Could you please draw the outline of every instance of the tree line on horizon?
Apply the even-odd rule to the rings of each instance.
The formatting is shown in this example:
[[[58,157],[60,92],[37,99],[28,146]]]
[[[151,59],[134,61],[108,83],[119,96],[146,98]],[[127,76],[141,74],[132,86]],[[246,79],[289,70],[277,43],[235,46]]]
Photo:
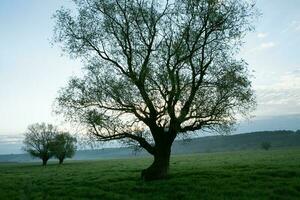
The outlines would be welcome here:
[[[76,138],[71,136],[69,132],[62,132],[58,130],[55,126],[51,124],[41,123],[37,123],[29,126],[25,134],[25,138],[23,142],[24,144],[23,150],[29,153],[33,157],[40,158],[44,167],[50,158],[54,157],[58,159],[60,164],[62,164],[65,158],[70,158],[74,156],[76,149],[76,142],[77,142]]]

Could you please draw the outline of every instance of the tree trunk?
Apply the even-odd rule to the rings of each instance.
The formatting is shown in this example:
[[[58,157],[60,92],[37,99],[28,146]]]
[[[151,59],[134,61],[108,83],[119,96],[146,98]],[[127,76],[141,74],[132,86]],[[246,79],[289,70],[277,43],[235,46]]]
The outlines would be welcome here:
[[[167,178],[169,168],[169,164],[171,151],[171,145],[166,145],[165,147],[157,148],[156,147],[156,151],[154,155],[154,160],[152,164],[148,168],[143,170],[141,175],[143,180],[148,181],[163,179]]]
[[[48,159],[49,158],[43,158],[42,161],[43,161],[42,165],[45,166],[46,166]]]
[[[63,164],[64,159],[63,158],[59,158],[59,164]]]

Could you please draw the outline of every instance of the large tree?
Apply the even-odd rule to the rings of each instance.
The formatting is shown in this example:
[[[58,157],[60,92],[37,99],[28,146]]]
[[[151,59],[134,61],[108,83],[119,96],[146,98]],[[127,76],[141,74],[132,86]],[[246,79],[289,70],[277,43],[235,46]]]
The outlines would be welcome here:
[[[74,15],[70,10],[64,9],[57,10],[56,16],[55,41],[59,43],[67,53],[76,58],[82,58],[86,66],[82,77],[75,77],[70,80],[68,86],[61,90],[58,99],[59,111],[70,119],[85,125],[96,140],[105,141],[124,139],[134,141],[154,156],[154,161],[150,167],[142,171],[142,179],[149,180],[165,178],[168,171],[172,143],[176,137],[183,133],[188,134],[198,130],[211,130],[226,131],[236,120],[236,116],[245,115],[254,105],[253,93],[248,75],[247,64],[242,60],[235,59],[235,55],[238,51],[244,34],[252,29],[252,21],[256,14],[254,7],[246,0],[178,0],[174,1],[118,0],[74,0],[77,11]]]
[[[44,166],[46,165],[48,160],[53,156],[53,154],[51,150],[51,146],[54,138],[58,133],[58,131],[56,127],[50,124],[41,123],[37,123],[29,126],[27,131],[25,134],[25,138],[23,142],[25,146],[22,148],[32,156],[35,157],[42,159],[42,163]]]

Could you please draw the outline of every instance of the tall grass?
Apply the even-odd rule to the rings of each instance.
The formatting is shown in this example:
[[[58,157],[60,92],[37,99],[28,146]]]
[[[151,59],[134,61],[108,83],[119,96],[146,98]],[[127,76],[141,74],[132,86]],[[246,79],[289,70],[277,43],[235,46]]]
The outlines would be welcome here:
[[[257,151],[247,151],[220,153],[211,153],[175,156],[171,157],[170,175],[167,180],[144,182],[140,180],[140,170],[151,164],[151,158],[125,159],[96,161],[70,162],[61,166],[52,163],[44,168],[36,163],[22,164],[0,164],[0,199],[173,199],[290,199],[300,199],[300,149],[283,149],[285,150]]]

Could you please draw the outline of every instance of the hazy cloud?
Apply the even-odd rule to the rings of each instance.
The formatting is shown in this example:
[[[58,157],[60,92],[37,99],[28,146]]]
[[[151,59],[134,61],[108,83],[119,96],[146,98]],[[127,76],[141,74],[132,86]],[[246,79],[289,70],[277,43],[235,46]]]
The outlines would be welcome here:
[[[291,71],[284,74],[279,78],[277,83],[270,85],[258,86],[255,88],[256,90],[258,105],[259,114],[269,113],[284,114],[300,114],[300,67],[295,70]]]
[[[251,49],[249,52],[252,53],[259,51],[261,51],[273,48],[276,46],[276,43],[272,41],[268,42],[264,42],[260,44],[258,44],[260,45],[256,47]]]
[[[267,49],[275,47],[277,45],[273,42],[268,42],[260,44],[259,49]]]
[[[295,20],[291,21],[288,25],[287,28],[282,31],[283,33],[291,31],[293,31],[291,32],[297,31],[295,32],[300,31],[300,20]]]
[[[295,21],[292,21],[291,25],[292,29],[296,31],[300,31],[300,21],[299,21],[293,20]]]
[[[7,144],[21,144],[24,138],[24,136],[22,135],[0,135],[0,145]]]

